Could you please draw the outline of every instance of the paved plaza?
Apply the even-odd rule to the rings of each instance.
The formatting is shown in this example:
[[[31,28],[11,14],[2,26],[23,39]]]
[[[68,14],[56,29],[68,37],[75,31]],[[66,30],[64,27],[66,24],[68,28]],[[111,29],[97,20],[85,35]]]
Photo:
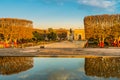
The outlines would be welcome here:
[[[0,56],[33,56],[37,57],[35,56],[44,57],[85,57],[100,56],[120,56],[120,48],[108,47],[110,48],[82,48],[83,46],[84,43],[85,45],[85,41],[81,41],[80,43],[78,42],[73,42],[65,41],[63,42],[58,42],[50,44],[45,45],[41,45],[32,47],[20,48],[10,48],[0,49]],[[40,46],[45,46],[45,48],[40,48]]]

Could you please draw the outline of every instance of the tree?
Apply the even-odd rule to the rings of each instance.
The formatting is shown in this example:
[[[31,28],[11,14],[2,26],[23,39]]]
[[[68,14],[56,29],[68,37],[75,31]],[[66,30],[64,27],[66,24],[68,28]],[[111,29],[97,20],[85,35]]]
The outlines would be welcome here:
[[[106,38],[111,39],[107,37],[110,37],[110,35],[114,37],[114,39],[119,39],[119,37],[118,37],[120,34],[120,22],[119,24],[120,19],[120,15],[108,15],[104,14],[106,15],[102,15],[88,16],[84,18],[85,33],[86,39],[88,39],[92,37],[96,39],[97,37],[99,40],[100,41],[104,41]]]
[[[51,28],[48,28],[48,32],[53,32],[55,31]]]
[[[39,41],[45,40],[44,39],[44,35],[39,33],[36,31],[34,31],[33,34],[34,38],[33,36],[34,40]]]
[[[50,32],[47,37],[48,37],[49,40],[56,40],[57,36],[55,32]]]
[[[53,29],[52,28],[48,28],[48,32],[47,37],[49,40],[56,40],[57,36],[57,35]]]
[[[20,19],[5,18],[1,18],[0,21],[0,33],[3,34],[4,38],[4,41],[19,40],[24,38],[25,39],[31,39],[33,37],[32,32],[32,28],[33,30],[32,26],[33,28],[32,21]]]
[[[57,35],[60,40],[65,40],[67,37],[67,30],[65,29],[59,28],[61,29],[57,29],[56,32]]]
[[[65,40],[67,36],[67,33],[63,32],[63,33],[58,34],[58,36],[60,39],[61,40]]]

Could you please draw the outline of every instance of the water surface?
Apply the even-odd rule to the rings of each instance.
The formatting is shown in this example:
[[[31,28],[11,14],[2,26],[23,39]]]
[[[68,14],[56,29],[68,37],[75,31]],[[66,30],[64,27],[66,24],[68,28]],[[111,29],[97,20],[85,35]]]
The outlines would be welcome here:
[[[105,57],[87,58],[48,58],[30,57],[0,57],[0,80],[120,80],[120,57]]]

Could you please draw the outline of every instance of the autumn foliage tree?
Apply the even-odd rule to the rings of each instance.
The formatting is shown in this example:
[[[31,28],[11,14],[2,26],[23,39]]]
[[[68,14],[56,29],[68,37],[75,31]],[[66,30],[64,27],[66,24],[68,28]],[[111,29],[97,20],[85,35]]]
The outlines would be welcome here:
[[[32,32],[33,24],[32,26],[32,21],[20,19],[6,18],[1,18],[0,21],[0,34],[2,34],[4,38],[3,40],[6,41],[16,40],[25,39],[31,39],[33,37]],[[1,36],[0,38],[2,38]]]
[[[107,38],[111,39],[109,38],[118,39],[119,39],[120,35],[120,15],[118,14],[114,15],[110,15],[104,14],[106,15],[100,15],[90,16],[86,16],[84,19],[85,33],[86,39],[92,38],[97,39],[100,41],[103,41],[107,39]]]

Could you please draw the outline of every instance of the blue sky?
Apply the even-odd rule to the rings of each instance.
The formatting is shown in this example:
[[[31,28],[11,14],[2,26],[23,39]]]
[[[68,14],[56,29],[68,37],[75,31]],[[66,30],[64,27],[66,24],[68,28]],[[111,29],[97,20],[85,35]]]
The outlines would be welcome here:
[[[84,17],[90,15],[107,14],[119,14],[120,12],[120,8],[119,3],[120,5],[120,0],[0,0],[0,17],[3,18],[9,17],[10,18],[19,18],[31,20],[34,22],[34,27],[39,28],[45,29],[49,27],[56,28],[82,28],[84,27],[83,22]]]

